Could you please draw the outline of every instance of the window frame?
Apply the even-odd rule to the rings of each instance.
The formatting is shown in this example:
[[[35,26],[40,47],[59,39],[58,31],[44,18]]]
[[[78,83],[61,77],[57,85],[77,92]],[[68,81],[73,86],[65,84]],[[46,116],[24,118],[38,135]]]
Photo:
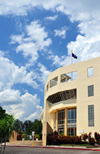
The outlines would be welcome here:
[[[88,127],[94,127],[94,105],[88,105]]]
[[[93,75],[93,70],[92,71],[92,75],[90,74],[89,76],[89,69],[93,69],[93,67],[93,66],[89,67],[87,69],[87,75],[88,77],[92,77],[94,74]]]
[[[94,85],[89,85],[88,88],[88,97],[94,96]]]

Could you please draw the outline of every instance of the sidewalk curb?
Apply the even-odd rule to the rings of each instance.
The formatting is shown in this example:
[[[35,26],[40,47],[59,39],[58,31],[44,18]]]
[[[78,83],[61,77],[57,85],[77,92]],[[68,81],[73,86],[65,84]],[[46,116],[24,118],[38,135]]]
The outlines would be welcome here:
[[[48,146],[32,146],[34,147],[27,145],[5,145],[8,147],[23,147],[36,148],[45,148],[58,149],[66,149],[77,150],[81,150],[94,151],[100,151],[100,149],[87,148],[83,147],[85,148],[80,147],[82,148],[72,147],[62,147]]]

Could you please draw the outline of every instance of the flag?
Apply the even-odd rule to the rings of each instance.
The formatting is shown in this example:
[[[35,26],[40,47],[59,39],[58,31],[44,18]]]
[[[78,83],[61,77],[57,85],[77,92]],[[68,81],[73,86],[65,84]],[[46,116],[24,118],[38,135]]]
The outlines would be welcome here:
[[[77,58],[77,56],[73,53],[72,54],[72,58],[73,56],[76,60]]]

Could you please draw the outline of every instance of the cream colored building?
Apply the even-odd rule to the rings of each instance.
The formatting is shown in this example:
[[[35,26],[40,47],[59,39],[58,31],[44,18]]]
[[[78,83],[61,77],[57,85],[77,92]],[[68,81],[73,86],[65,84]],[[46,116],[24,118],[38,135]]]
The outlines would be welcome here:
[[[40,119],[43,124],[44,119],[44,109],[43,109],[40,114],[39,117],[39,121]]]
[[[56,130],[60,135],[60,133],[64,133],[66,135],[79,135],[83,133],[87,133],[92,132],[92,136],[94,135],[94,131],[100,133],[100,57],[89,60],[85,61],[84,61],[66,66],[59,68],[53,72],[51,73],[50,73],[45,85],[44,107],[44,112],[43,133],[43,145],[46,145],[46,139],[47,135]]]

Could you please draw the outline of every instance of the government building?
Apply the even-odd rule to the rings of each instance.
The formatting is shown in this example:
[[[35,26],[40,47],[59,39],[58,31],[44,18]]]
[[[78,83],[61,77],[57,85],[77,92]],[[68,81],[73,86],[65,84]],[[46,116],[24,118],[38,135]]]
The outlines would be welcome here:
[[[87,133],[92,132],[92,136],[94,136],[94,132],[96,132],[100,133],[100,57],[92,59],[73,64],[59,68],[53,72],[49,74],[48,78],[45,85],[44,104],[44,108],[40,116],[40,118],[43,122],[43,144],[45,147],[46,143],[46,136],[56,130],[58,134],[62,133],[66,135],[72,136],[73,135],[80,135],[84,133]]]

